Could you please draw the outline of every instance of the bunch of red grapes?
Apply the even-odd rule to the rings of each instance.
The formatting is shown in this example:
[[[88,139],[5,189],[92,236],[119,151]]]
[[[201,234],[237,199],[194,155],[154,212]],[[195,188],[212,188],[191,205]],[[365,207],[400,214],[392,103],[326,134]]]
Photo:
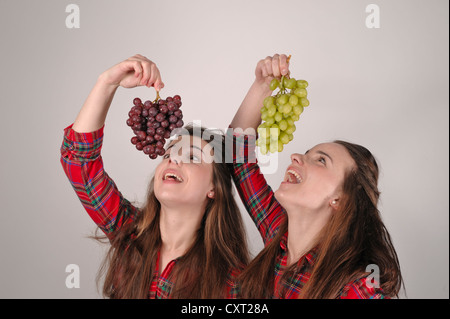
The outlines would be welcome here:
[[[126,122],[132,129],[135,135],[131,139],[131,143],[136,146],[137,150],[142,151],[152,159],[156,159],[158,156],[162,156],[165,152],[164,147],[166,140],[170,137],[172,132],[175,128],[179,128],[184,125],[182,112],[180,108],[182,104],[179,94],[174,96],[163,99],[158,99],[152,102],[148,100],[143,103],[141,99],[137,97],[132,101],[134,105],[128,113],[129,117]]]

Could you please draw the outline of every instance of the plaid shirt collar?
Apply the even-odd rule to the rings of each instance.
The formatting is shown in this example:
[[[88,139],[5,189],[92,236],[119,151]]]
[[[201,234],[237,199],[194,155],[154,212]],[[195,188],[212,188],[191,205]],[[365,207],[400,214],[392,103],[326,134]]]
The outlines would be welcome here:
[[[318,246],[316,246],[300,258],[297,265],[300,266],[303,262],[305,267],[306,265],[309,269],[313,267],[317,258],[318,252]],[[281,239],[280,244],[280,248],[282,249],[283,253],[282,255],[287,257],[288,249],[287,244],[288,232],[286,232]]]

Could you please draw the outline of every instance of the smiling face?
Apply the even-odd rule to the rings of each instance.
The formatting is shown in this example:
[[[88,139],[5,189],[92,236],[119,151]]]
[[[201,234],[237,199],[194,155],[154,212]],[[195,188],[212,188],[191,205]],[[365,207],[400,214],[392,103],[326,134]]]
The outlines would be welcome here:
[[[276,198],[287,211],[292,210],[303,210],[316,211],[328,208],[333,205],[334,200],[338,206],[341,188],[346,173],[354,167],[355,163],[345,147],[336,143],[324,143],[316,146],[308,151],[303,155],[294,153],[291,157],[292,164],[287,168],[284,179],[279,188],[275,193]]]
[[[154,190],[156,198],[164,205],[169,206],[193,206],[202,207],[207,204],[207,199],[214,197],[213,176],[213,165],[207,143],[200,138],[186,135],[187,136],[181,136],[170,144],[167,149],[162,161],[157,167],[155,171],[154,182]]]

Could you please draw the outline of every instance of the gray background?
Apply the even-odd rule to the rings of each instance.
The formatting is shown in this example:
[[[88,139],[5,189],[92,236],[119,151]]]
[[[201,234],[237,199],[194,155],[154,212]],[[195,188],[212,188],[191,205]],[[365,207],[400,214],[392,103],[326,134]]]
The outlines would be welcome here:
[[[203,125],[220,128],[227,127],[254,78],[254,70],[258,60],[275,53],[292,54],[291,76],[308,80],[311,105],[301,116],[293,140],[279,156],[279,173],[267,175],[269,183],[277,189],[292,152],[302,152],[319,143],[339,138],[366,145],[376,156],[381,164],[380,188],[382,192],[380,209],[399,256],[409,298],[449,298],[449,189],[448,0],[386,1],[272,1],[198,1],[85,1],[24,1],[0,0],[0,88],[2,155],[1,159],[0,298],[101,298],[95,284],[95,275],[107,247],[87,238],[95,229],[63,173],[59,161],[59,150],[64,128],[72,123],[99,74],[111,66],[139,52],[158,63],[166,86],[161,95],[181,94],[185,121],[201,120]],[[119,89],[107,119],[103,155],[106,168],[126,197],[139,202],[143,200],[147,185],[157,162],[149,160],[129,142],[133,132],[124,124],[133,98],[155,99],[154,89],[139,88],[131,90]],[[367,29],[365,6],[376,3],[380,7],[381,29]],[[80,29],[67,29],[65,8],[71,2],[80,6]],[[68,289],[65,284],[67,264],[77,264],[80,268],[80,288]],[[252,251],[255,255],[263,247],[259,235],[243,209]]]

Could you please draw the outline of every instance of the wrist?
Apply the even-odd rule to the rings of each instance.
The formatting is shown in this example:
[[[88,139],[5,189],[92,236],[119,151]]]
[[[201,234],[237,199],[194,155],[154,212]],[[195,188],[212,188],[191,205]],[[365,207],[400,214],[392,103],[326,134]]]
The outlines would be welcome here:
[[[263,99],[268,96],[272,94],[272,90],[270,90],[270,88],[269,83],[266,83],[266,81],[256,79],[253,83],[251,87],[251,91],[256,95],[262,97]]]
[[[102,73],[97,79],[96,86],[103,89],[105,91],[115,92],[120,85],[117,83],[113,83],[109,80],[107,75],[106,73]]]

